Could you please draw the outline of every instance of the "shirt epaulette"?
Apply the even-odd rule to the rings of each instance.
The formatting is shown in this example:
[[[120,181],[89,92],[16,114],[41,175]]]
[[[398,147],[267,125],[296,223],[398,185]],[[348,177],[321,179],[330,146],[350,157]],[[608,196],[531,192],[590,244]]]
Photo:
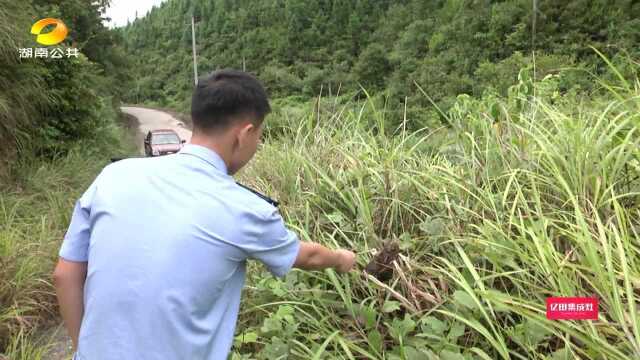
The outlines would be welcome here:
[[[265,201],[277,208],[279,206],[279,202],[257,191],[237,182],[236,183],[236,184],[245,189],[253,193]]]

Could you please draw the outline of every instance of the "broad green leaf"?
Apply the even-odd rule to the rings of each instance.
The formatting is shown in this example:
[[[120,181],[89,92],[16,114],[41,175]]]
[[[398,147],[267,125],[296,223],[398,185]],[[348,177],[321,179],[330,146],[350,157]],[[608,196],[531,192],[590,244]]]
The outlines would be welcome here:
[[[365,327],[368,329],[374,328],[376,325],[377,315],[377,311],[374,309],[366,307],[363,307],[360,311],[361,316],[364,318],[365,323]]]
[[[404,354],[404,358],[407,360],[430,360],[431,358],[429,355],[413,347],[409,346],[405,346],[401,349]]]
[[[431,236],[442,235],[445,227],[445,223],[443,219],[437,218],[431,218],[426,220],[419,225],[420,230],[426,234]]]
[[[531,320],[527,320],[524,326],[524,333],[530,344],[536,345],[543,341],[546,337],[550,335],[549,331],[535,322]]]
[[[465,329],[465,325],[461,323],[457,322],[452,325],[452,326],[447,336],[447,337],[453,341],[454,341],[461,336],[464,335]]]
[[[256,342],[258,338],[258,334],[256,332],[252,331],[248,332],[237,335],[235,338],[239,343],[251,343]]]
[[[448,350],[442,350],[439,355],[441,360],[465,360],[464,356],[458,353],[455,353]]]
[[[277,318],[270,317],[264,319],[263,325],[261,328],[261,332],[263,333],[276,332],[282,331],[282,325],[279,319]]]
[[[378,352],[381,352],[382,348],[382,340],[383,342],[382,336],[378,330],[374,328],[374,330],[368,332],[367,337],[369,345]]]
[[[422,324],[422,331],[431,333],[435,335],[442,335],[447,328],[447,324],[433,316],[428,316],[421,319],[420,321]]]
[[[392,323],[389,329],[389,332],[392,337],[398,341],[406,336],[415,329],[416,323],[414,320],[412,320],[409,314],[405,314],[405,318],[401,320],[397,318],[394,318]]]
[[[398,301],[394,301],[390,300],[384,303],[382,310],[385,313],[389,313],[400,309],[400,304]]]
[[[552,353],[550,357],[548,358],[551,360],[569,360],[574,358],[571,355],[571,353],[568,348],[564,347]]]
[[[468,308],[473,309],[477,308],[477,305],[474,300],[473,297],[466,292],[461,290],[456,290],[453,295],[454,298],[456,303],[463,306]]]

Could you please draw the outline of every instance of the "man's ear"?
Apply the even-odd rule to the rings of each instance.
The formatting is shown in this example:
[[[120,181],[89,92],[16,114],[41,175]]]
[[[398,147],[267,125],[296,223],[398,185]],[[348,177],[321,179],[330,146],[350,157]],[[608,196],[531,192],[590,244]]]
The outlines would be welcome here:
[[[253,132],[257,130],[256,126],[251,122],[247,122],[240,125],[236,135],[237,137],[238,145],[243,146],[248,139],[249,139]]]

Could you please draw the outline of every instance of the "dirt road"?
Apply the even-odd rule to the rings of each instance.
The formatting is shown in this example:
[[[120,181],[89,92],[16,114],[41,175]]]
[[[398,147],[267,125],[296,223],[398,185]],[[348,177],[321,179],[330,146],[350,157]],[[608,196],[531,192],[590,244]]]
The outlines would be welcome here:
[[[121,107],[122,111],[137,118],[138,120],[140,134],[144,137],[148,131],[156,129],[171,129],[177,132],[181,139],[189,141],[191,138],[192,133],[181,121],[162,111],[138,107],[130,107]],[[139,141],[139,147],[142,155],[144,151],[142,141]]]

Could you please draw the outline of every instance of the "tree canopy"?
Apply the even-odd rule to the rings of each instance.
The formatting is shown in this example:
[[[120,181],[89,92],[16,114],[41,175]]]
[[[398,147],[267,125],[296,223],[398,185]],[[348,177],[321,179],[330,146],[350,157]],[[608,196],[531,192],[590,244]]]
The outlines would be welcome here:
[[[189,94],[193,81],[190,16],[195,13],[199,20],[196,31],[199,73],[204,73],[220,68],[230,67],[250,71],[262,79],[273,97],[295,95],[314,96],[325,90],[357,91],[360,85],[371,91],[387,91],[392,104],[402,103],[406,96],[416,107],[428,106],[429,102],[417,92],[414,83],[419,83],[438,104],[445,107],[459,94],[479,95],[488,90],[505,93],[505,84],[514,82],[520,67],[532,64],[530,55],[535,49],[540,75],[570,67],[598,72],[602,65],[590,45],[615,58],[621,49],[638,52],[636,44],[640,41],[640,3],[629,0],[558,0],[539,2],[528,0],[501,1],[479,0],[406,0],[392,1],[338,0],[307,1],[299,0],[168,0],[145,16],[121,29],[128,54],[135,54],[134,76],[137,83],[127,94],[130,100],[151,102],[184,110],[188,107]],[[578,86],[576,82],[566,82],[567,87]]]

